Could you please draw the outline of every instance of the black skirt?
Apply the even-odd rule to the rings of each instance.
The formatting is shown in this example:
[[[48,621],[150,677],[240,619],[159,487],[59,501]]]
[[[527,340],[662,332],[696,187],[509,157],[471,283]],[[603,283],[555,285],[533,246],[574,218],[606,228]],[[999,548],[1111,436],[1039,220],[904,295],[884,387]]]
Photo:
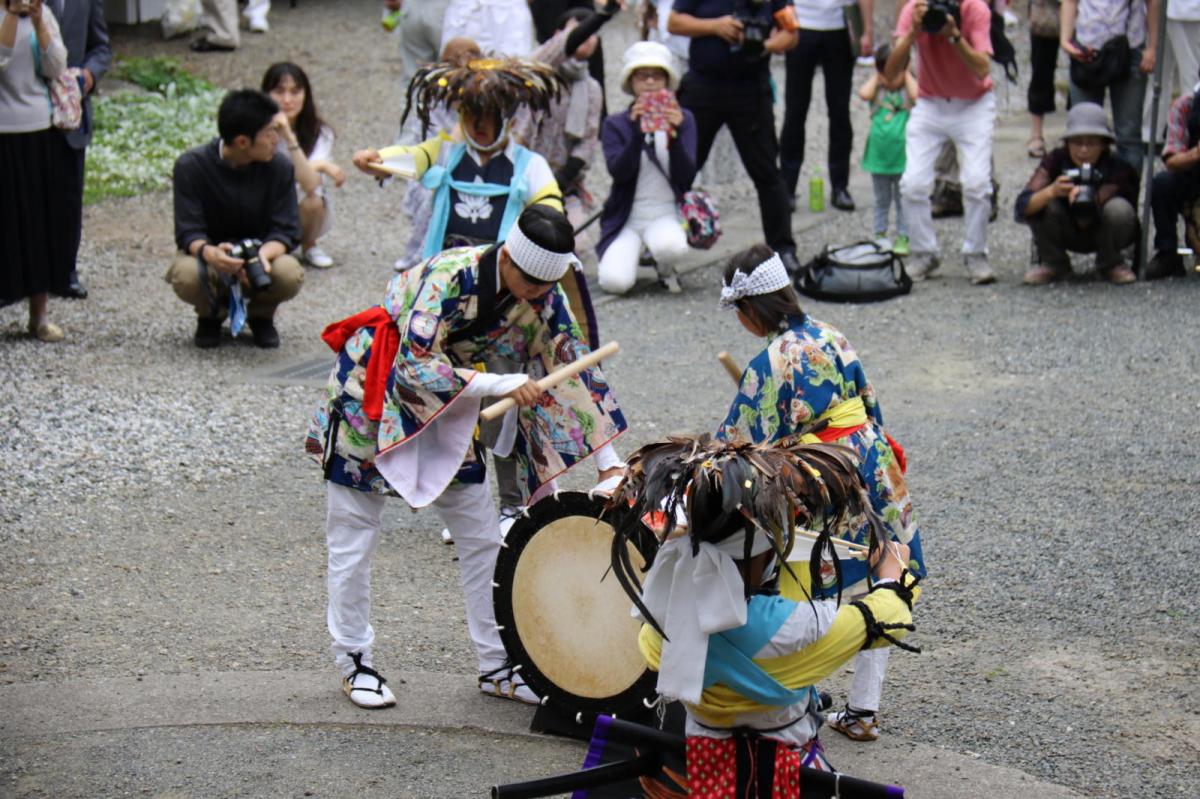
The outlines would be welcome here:
[[[0,303],[9,303],[42,293],[66,294],[73,257],[69,247],[75,233],[65,229],[63,192],[70,181],[62,136],[56,129],[48,129],[26,133],[0,133],[0,212]]]

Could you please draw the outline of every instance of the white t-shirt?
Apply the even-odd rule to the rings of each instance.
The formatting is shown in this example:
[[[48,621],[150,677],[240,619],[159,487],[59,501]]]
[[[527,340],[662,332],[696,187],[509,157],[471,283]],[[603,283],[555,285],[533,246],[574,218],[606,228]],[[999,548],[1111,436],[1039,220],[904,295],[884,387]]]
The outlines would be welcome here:
[[[443,17],[442,37],[440,46],[443,51],[450,38],[465,37],[475,41],[483,53],[519,57],[527,56],[534,50],[533,20],[528,4],[523,0],[451,0]]]
[[[797,19],[802,29],[819,30],[824,31],[841,30],[846,28],[844,12],[845,7],[853,3],[845,0],[794,0],[794,6]]]
[[[674,192],[667,178],[646,153],[642,151],[631,212],[630,221],[644,223],[676,213],[676,200]],[[663,170],[669,170],[669,157],[665,132],[659,131],[654,134],[656,156]]]
[[[1167,16],[1169,20],[1178,21],[1200,21],[1200,0],[1167,0]]]

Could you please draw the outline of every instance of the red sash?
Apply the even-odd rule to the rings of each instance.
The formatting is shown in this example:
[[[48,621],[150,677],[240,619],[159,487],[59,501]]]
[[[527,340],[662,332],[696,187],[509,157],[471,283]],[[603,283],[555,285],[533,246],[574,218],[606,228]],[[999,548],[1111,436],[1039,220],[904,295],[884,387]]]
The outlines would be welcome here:
[[[369,327],[375,329],[364,387],[363,409],[369,419],[377,421],[381,418],[388,377],[394,364],[400,343],[399,331],[389,313],[382,306],[375,306],[338,322],[330,323],[320,335],[334,352],[340,352],[348,340],[361,329]]]

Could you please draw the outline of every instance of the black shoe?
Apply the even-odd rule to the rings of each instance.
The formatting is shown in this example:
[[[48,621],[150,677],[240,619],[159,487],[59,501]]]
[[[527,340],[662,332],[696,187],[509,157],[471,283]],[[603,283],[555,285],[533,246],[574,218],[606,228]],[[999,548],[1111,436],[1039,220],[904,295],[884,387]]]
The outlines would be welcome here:
[[[276,329],[271,319],[250,319],[249,324],[255,345],[261,348],[278,348],[280,344],[280,338]]]
[[[213,42],[206,38],[199,38],[191,42],[190,49],[195,52],[231,52],[236,49],[232,46],[224,45]]]
[[[856,206],[846,187],[834,189],[831,203],[835,208],[845,211],[854,211]]]
[[[88,290],[82,283],[77,276],[71,278],[66,291],[63,296],[70,299],[76,299],[83,300],[88,297]]]
[[[1151,259],[1147,265],[1142,276],[1143,280],[1153,280],[1186,275],[1183,259],[1178,253],[1164,250],[1159,250]]]
[[[194,341],[196,347],[204,349],[216,348],[220,343],[222,322],[218,319],[203,317],[198,318]]]
[[[795,277],[801,272],[802,268],[795,254],[794,250],[786,250],[779,252],[780,258],[790,276]]]

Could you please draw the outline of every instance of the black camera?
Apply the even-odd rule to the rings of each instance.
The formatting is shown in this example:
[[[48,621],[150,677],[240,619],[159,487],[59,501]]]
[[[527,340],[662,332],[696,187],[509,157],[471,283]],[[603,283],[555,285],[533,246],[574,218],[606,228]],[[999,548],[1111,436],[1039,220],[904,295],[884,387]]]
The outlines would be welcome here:
[[[262,246],[263,242],[257,239],[244,239],[239,242],[235,243],[230,253],[231,257],[240,259],[244,261],[244,269],[249,283],[253,290],[261,291],[271,286],[272,280],[262,264],[259,254],[259,250]]]
[[[1091,164],[1083,164],[1077,168],[1067,169],[1064,174],[1079,190],[1074,201],[1069,204],[1072,217],[1078,222],[1091,222],[1099,217],[1099,210],[1097,202],[1097,190],[1103,181],[1103,174]]]
[[[957,24],[961,26],[961,14],[959,0],[930,0],[922,20],[921,26],[924,31],[930,34],[937,34],[943,29],[949,17],[953,17]]]
[[[749,58],[758,58],[766,55],[765,44],[774,26],[766,0],[745,0],[735,8],[734,18],[743,26],[741,42],[730,46],[730,52],[741,53]]]

